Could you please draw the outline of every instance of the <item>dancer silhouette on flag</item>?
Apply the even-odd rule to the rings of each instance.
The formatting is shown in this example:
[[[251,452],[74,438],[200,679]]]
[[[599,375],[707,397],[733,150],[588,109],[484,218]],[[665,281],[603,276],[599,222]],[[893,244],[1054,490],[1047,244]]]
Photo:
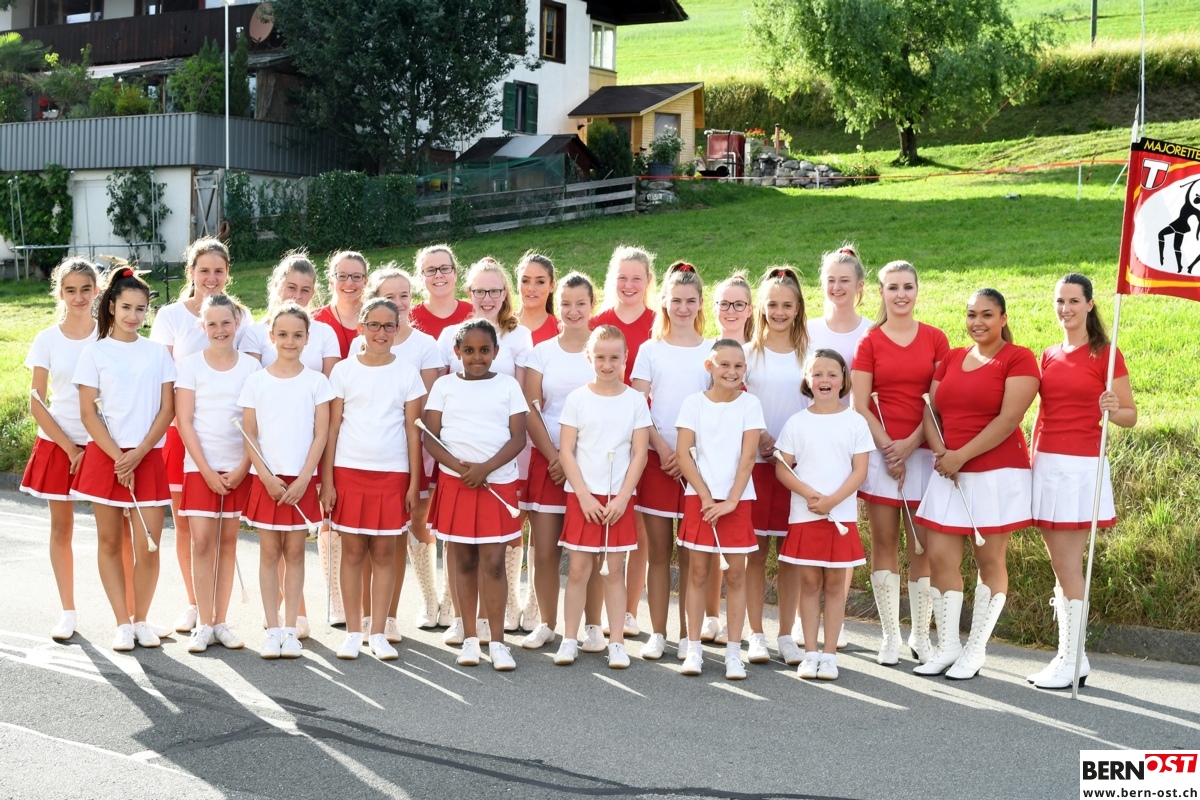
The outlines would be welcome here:
[[[1196,237],[1200,241],[1200,178],[1184,186],[1184,202],[1178,216],[1158,233],[1158,245],[1160,262],[1165,270],[1164,248],[1166,237],[1173,233],[1173,250],[1176,257],[1177,273],[1182,273],[1184,268],[1182,261],[1182,246],[1185,234],[1190,231],[1190,221],[1193,217],[1197,219]],[[1188,274],[1192,274],[1192,269],[1200,260],[1198,255],[1187,267]]]

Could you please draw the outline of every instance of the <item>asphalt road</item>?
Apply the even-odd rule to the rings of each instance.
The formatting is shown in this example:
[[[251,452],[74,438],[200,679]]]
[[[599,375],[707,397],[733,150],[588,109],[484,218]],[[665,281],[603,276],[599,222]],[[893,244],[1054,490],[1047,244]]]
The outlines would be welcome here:
[[[659,663],[638,659],[641,642],[630,643],[631,669],[610,672],[602,655],[585,655],[569,669],[552,666],[553,646],[533,654],[514,646],[517,671],[497,674],[487,665],[459,669],[439,633],[410,629],[417,601],[415,581],[403,591],[401,660],[384,664],[366,655],[347,663],[333,655],[344,634],[317,622],[300,660],[265,662],[258,657],[261,611],[254,585],[250,604],[235,603],[231,617],[248,644],[246,650],[189,655],[182,634],[157,649],[118,654],[108,648],[114,629],[96,572],[94,521],[81,511],[76,536],[79,632],[65,645],[47,636],[60,611],[45,551],[46,506],[15,493],[1,492],[0,514],[0,798],[187,798],[714,797],[749,798],[989,798],[1077,796],[1080,749],[1200,749],[1200,668],[1102,655],[1091,656],[1093,676],[1076,703],[1069,694],[1032,690],[1022,677],[1047,661],[1047,653],[993,643],[982,676],[966,683],[924,678],[873,663],[878,626],[851,620],[849,649],[838,658],[842,677],[834,683],[800,681],[784,664],[750,665],[747,681],[725,682],[720,648],[711,648],[701,678],[680,677],[672,649]],[[169,530],[162,544],[163,571],[151,618],[169,625],[181,609],[184,597]],[[307,601],[318,617],[326,606],[315,545],[309,547]],[[257,542],[243,534],[238,551],[246,575],[255,575]]]

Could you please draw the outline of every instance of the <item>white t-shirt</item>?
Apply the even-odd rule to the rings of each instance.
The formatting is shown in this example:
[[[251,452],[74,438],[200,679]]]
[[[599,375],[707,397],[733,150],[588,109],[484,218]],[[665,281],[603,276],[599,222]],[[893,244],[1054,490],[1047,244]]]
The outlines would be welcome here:
[[[859,323],[855,329],[847,333],[838,333],[829,329],[827,321],[821,317],[808,320],[808,329],[810,353],[818,349],[831,349],[839,353],[843,357],[848,372],[851,368],[855,350],[859,341],[867,332],[872,322],[864,317],[859,317]],[[848,394],[840,400],[843,406],[850,406],[851,396]]]
[[[506,333],[497,330],[499,338],[499,347],[491,369],[495,373],[515,377],[516,367],[526,367],[528,359],[533,349],[532,334],[528,328],[518,325],[513,331]],[[454,353],[454,339],[459,328],[465,323],[444,328],[437,340],[437,344],[443,366],[447,367],[452,374],[462,370],[462,363]]]
[[[515,379],[501,373],[484,380],[468,380],[451,373],[435,381],[426,402],[426,410],[442,412],[442,425],[439,437],[454,457],[468,463],[482,463],[494,457],[510,439],[509,421],[512,415],[527,412],[528,407],[520,387]],[[516,457],[489,474],[487,481],[499,485],[511,483],[519,479]],[[455,474],[440,463],[439,468],[448,474]]]
[[[745,382],[748,392],[760,400],[768,434],[778,439],[785,423],[795,414],[809,406],[812,401],[801,393],[800,387],[803,376],[803,369],[794,352],[776,353],[764,348],[760,353],[755,353],[748,344],[744,348],[747,367]],[[761,455],[756,455],[756,463],[768,463]]]
[[[855,410],[846,409],[836,414],[814,414],[808,408],[789,418],[778,438],[778,450],[795,456],[796,462],[795,470],[800,480],[823,495],[828,495],[840,488],[852,471],[853,455],[869,452],[876,449],[866,422]],[[792,492],[789,519],[789,524],[814,521],[823,518],[807,510],[807,500]],[[855,522],[857,518],[856,494],[852,493],[832,510],[831,515],[835,520],[845,523]]]
[[[170,354],[164,346],[139,336],[132,342],[122,342],[109,337],[91,343],[81,352],[72,380],[75,385],[97,387],[112,438],[121,449],[135,448],[142,442],[162,407],[162,385],[175,382],[177,372]],[[165,436],[154,445],[161,448],[165,440]]]
[[[618,492],[630,467],[632,434],[635,430],[652,427],[653,422],[643,393],[626,386],[621,394],[612,397],[599,395],[585,385],[567,395],[560,417],[560,424],[572,427],[578,430],[574,454],[588,492],[607,496]],[[614,454],[611,474],[612,486],[608,484],[610,475],[608,455],[611,450]],[[566,488],[569,492],[575,491],[567,481]]]
[[[383,472],[410,472],[404,403],[422,398],[427,393],[418,371],[398,357],[390,364],[379,366],[364,366],[352,349],[350,357],[334,366],[329,379],[335,397],[344,399],[343,416],[337,439],[334,465],[338,467]]]
[[[228,472],[240,464],[244,454],[243,437],[230,420],[242,418],[242,408],[237,404],[240,393],[250,375],[261,369],[259,363],[248,355],[238,352],[238,361],[232,369],[221,371],[212,368],[201,351],[190,356],[179,365],[175,389],[189,389],[195,392],[194,410],[192,423],[206,460],[211,468],[219,472]],[[198,472],[198,468],[190,452],[185,449],[184,472]]]
[[[176,366],[180,365],[187,357],[208,347],[209,342],[200,317],[193,314],[181,300],[161,308],[156,312],[149,336],[150,340],[170,347]],[[238,349],[253,321],[248,314],[243,314],[234,337],[234,347]]]
[[[300,354],[300,361],[307,368],[323,373],[323,363],[325,358],[340,358],[340,347],[336,333],[330,325],[317,320],[311,320],[308,340]],[[238,347],[239,351],[259,357],[263,367],[269,366],[277,360],[277,354],[270,337],[266,320],[250,326]]]
[[[714,501],[728,499],[734,483],[742,450],[742,438],[746,431],[760,431],[765,429],[762,405],[754,395],[742,391],[732,402],[714,403],[701,391],[685,398],[676,423],[676,428],[686,428],[695,432],[697,463],[701,476]],[[757,499],[752,479],[741,494],[740,501]],[[693,495],[698,494],[689,483],[684,494]]]
[[[683,401],[688,396],[707,389],[711,378],[703,365],[711,351],[712,340],[705,340],[695,347],[682,347],[651,339],[640,346],[631,375],[631,380],[647,380],[650,384],[651,414],[655,427],[673,451],[676,447],[677,437],[676,424]]]
[[[238,400],[238,406],[255,409],[259,444],[268,468],[277,476],[299,476],[314,440],[315,412],[319,404],[329,402],[334,396],[328,380],[321,372],[306,368],[292,378],[277,378],[264,368],[248,376]],[[252,465],[251,472],[257,474],[256,468]]]
[[[434,369],[441,370],[445,368],[436,340],[427,333],[412,328],[405,341],[392,346],[391,352],[420,372],[426,369]],[[351,342],[349,351],[352,355],[362,352],[365,342],[363,336],[359,335]]]
[[[560,446],[560,417],[568,395],[591,381],[595,376],[595,371],[588,359],[585,351],[570,353],[562,349],[557,337],[534,346],[526,368],[542,374],[542,416],[555,448]]]
[[[57,324],[38,333],[33,342],[24,364],[28,369],[43,368],[49,372],[49,399],[50,413],[68,438],[76,445],[85,445],[89,437],[80,418],[78,389],[72,381],[79,358],[88,345],[96,341],[95,327],[88,337],[78,340],[67,338]],[[39,426],[38,433],[39,438],[50,440],[49,436]]]

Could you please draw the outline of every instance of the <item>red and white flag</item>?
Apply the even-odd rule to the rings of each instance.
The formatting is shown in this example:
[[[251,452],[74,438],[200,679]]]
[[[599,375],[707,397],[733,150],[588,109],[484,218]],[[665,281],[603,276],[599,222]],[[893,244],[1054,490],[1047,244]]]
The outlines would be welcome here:
[[[1121,245],[1117,291],[1122,294],[1164,294],[1200,301],[1200,148],[1144,138],[1131,146]]]

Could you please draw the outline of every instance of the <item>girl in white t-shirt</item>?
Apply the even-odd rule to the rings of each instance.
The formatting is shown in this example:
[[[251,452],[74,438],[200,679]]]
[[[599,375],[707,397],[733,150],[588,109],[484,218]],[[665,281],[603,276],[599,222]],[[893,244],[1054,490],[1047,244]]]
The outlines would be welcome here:
[[[192,534],[192,557],[193,577],[199,617],[188,644],[189,653],[202,653],[215,641],[232,650],[245,646],[226,620],[233,585],[238,530],[251,485],[245,479],[251,466],[239,431],[229,423],[232,418],[242,419],[242,410],[237,402],[246,379],[261,368],[256,360],[234,349],[234,335],[245,309],[226,295],[209,295],[201,305],[201,319],[211,346],[183,360],[176,383],[176,423],[186,448],[180,515],[189,518]]]
[[[138,644],[145,647],[159,646],[159,635],[146,621],[159,573],[159,553],[149,551],[149,541],[159,542],[166,507],[172,499],[162,455],[163,440],[174,413],[173,386],[177,370],[165,346],[138,336],[149,306],[150,288],[129,266],[110,271],[97,305],[97,340],[82,351],[72,381],[78,388],[80,418],[90,438],[72,484],[71,497],[93,502],[98,538],[97,558],[101,580],[119,626],[112,649],[126,652]],[[133,625],[130,617],[121,541],[126,535],[123,516],[129,510],[136,556],[133,571]],[[103,418],[97,403],[103,404]]]
[[[536,346],[530,357],[526,374],[525,394],[532,410],[534,401],[540,404],[541,412],[530,413],[528,428],[533,445],[526,493],[521,502],[522,509],[530,512],[530,574],[536,596],[537,620],[523,620],[522,626],[532,631],[521,643],[525,649],[538,649],[553,639],[558,616],[560,540],[567,506],[566,478],[560,457],[560,419],[567,397],[596,376],[588,357],[589,325],[595,300],[593,287],[588,277],[573,271],[560,281],[557,302],[561,331],[558,336]],[[588,616],[584,652],[598,652],[605,648],[599,620],[599,602],[594,602]],[[567,636],[578,632],[567,628]]]
[[[752,508],[752,521],[760,547],[748,555],[746,586],[748,624],[750,629],[748,659],[752,663],[767,663],[770,659],[763,624],[763,614],[767,560],[773,540],[778,554],[781,538],[787,535],[790,493],[776,477],[774,453],[776,440],[788,419],[808,405],[808,399],[800,392],[804,362],[809,348],[804,301],[798,275],[791,267],[769,267],[760,281],[756,296],[754,337],[745,348],[747,362],[746,385],[748,392],[759,398],[763,408],[766,430],[761,434],[753,472],[756,500]],[[793,654],[792,635],[781,628],[778,644],[781,655],[793,665],[800,662],[799,650]]]
[[[559,417],[561,442],[560,457],[567,483],[566,508],[560,543],[569,550],[570,565],[564,605],[567,633],[578,631],[593,570],[607,560],[607,574],[602,576],[609,623],[608,665],[615,670],[630,666],[625,648],[623,612],[627,608],[625,556],[638,547],[638,536],[630,504],[646,462],[650,428],[654,426],[643,394],[623,384],[627,351],[624,335],[616,326],[601,325],[589,337],[585,351],[594,375],[592,381],[568,394]],[[566,635],[554,659],[559,666],[574,663],[578,646],[577,638]]]
[[[875,448],[866,420],[840,402],[850,391],[849,371],[841,355],[832,349],[815,350],[807,362],[802,390],[814,403],[788,420],[776,444],[785,463],[777,463],[778,479],[792,492],[788,533],[779,552],[779,590],[780,630],[786,629],[792,609],[797,608],[797,592],[806,651],[798,669],[799,678],[831,680],[838,678],[836,641],[844,616],[846,571],[866,562],[858,531],[856,492],[866,475],[869,452]],[[823,653],[816,652],[822,593],[824,597]],[[835,521],[845,526],[847,532],[839,533]]]
[[[398,307],[399,319],[391,351],[399,360],[417,369],[427,395],[434,382],[442,373],[443,365],[433,337],[413,327],[409,321],[414,291],[414,282],[411,276],[391,262],[370,272],[362,297],[364,302],[378,298],[390,300]],[[430,475],[435,467],[432,457],[423,457],[423,466],[418,476],[420,492],[418,500],[410,510],[408,548],[423,598],[414,623],[419,629],[450,625],[453,613],[447,589],[443,621],[439,620],[439,599],[435,583],[436,561],[436,541],[427,526],[430,503]],[[381,613],[385,614],[384,634],[388,641],[395,643],[402,639],[396,618],[401,590],[407,567],[405,547],[397,547],[395,555],[395,580],[391,601]],[[364,628],[368,628],[373,609],[370,600],[372,567],[370,560],[365,560],[363,571],[363,599]],[[366,345],[364,337],[360,335],[350,344],[351,355],[363,352]],[[423,397],[419,403],[423,412]]]
[[[207,348],[210,343],[200,321],[200,305],[207,296],[225,293],[230,276],[230,255],[225,245],[216,238],[205,237],[192,242],[185,254],[185,269],[186,281],[180,292],[178,301],[160,308],[155,314],[149,338],[166,346],[173,358],[177,369],[186,358]],[[184,473],[185,447],[176,425],[171,425],[162,451],[170,485],[172,514],[175,527],[176,554],[187,595],[188,605],[175,622],[175,630],[182,633],[189,632],[195,627],[197,619],[196,596],[192,582],[190,520],[179,513]],[[235,336],[235,346],[241,342],[252,321],[247,313],[241,321]]]
[[[494,669],[504,671],[516,668],[509,649],[501,640],[508,585],[504,564],[507,543],[521,540],[521,523],[513,514],[519,501],[516,457],[525,445],[527,403],[515,378],[491,371],[500,341],[491,323],[483,319],[470,321],[457,329],[454,355],[463,365],[462,371],[436,380],[427,400],[423,421],[432,435],[424,437],[424,445],[441,467],[431,520],[436,536],[449,544],[455,555],[458,608],[467,611],[466,618],[456,617],[452,628],[464,632],[458,664],[476,666],[480,657],[480,639],[475,612],[481,600],[490,626],[498,626],[496,639],[489,637],[489,650]]]
[[[96,325],[91,312],[98,282],[97,270],[82,257],[69,257],[59,264],[51,275],[58,320],[56,324],[40,332],[35,338],[24,365],[33,371],[31,390],[37,395],[30,400],[30,412],[38,426],[38,434],[20,485],[20,491],[48,501],[50,516],[49,555],[63,610],[61,618],[51,631],[51,638],[64,641],[73,635],[77,620],[74,595],[73,542],[74,502],[70,495],[71,480],[82,458],[87,440],[87,433],[80,419],[78,392],[71,380],[80,355],[87,346],[96,340]]]
[[[649,546],[647,594],[653,632],[641,654],[643,658],[656,659],[663,655],[669,602],[673,523],[683,516],[684,486],[677,461],[675,424],[684,398],[708,387],[709,377],[704,365],[711,346],[704,338],[703,283],[691,263],[677,261],[669,267],[665,277],[651,339],[639,350],[632,373],[632,387],[649,396],[654,427],[651,432],[647,465],[639,483],[636,510],[642,512]],[[681,548],[678,552],[681,605],[686,602],[689,551]],[[688,632],[685,615],[681,615],[679,657],[686,657]]]
[[[686,608],[689,630],[701,629],[705,615],[706,587],[710,572],[720,573],[721,556],[730,564],[725,576],[727,588],[727,642],[725,659],[727,679],[740,680],[747,675],[739,654],[745,613],[745,582],[746,554],[758,549],[751,517],[751,503],[756,498],[751,475],[760,434],[766,429],[761,404],[755,396],[743,391],[746,361],[741,344],[731,338],[716,341],[705,364],[712,379],[712,387],[685,399],[678,416],[678,461],[688,485],[678,539],[680,546],[696,551],[690,559],[690,581]],[[681,671],[685,675],[699,675],[704,661],[700,638],[689,640],[689,650]]]
[[[274,308],[269,319],[270,337],[278,357],[274,363],[248,377],[238,401],[243,411],[248,454],[252,462],[250,493],[242,519],[260,533],[260,585],[267,625],[266,639],[260,653],[266,659],[299,657],[302,649],[296,630],[304,578],[304,558],[307,522],[322,518],[313,478],[328,436],[329,404],[334,396],[327,377],[302,365],[299,357],[307,342],[310,320],[307,312],[295,303],[286,302]],[[285,618],[281,627],[279,617],[280,561],[285,562],[283,585]]]
[[[343,659],[356,658],[368,632],[371,651],[380,660],[395,660],[398,656],[384,632],[387,610],[363,620],[364,588],[369,588],[373,608],[389,609],[393,592],[399,592],[404,573],[396,574],[397,541],[407,530],[411,510],[420,500],[421,450],[417,422],[426,391],[417,370],[391,352],[395,334],[402,317],[396,305],[383,297],[366,301],[360,311],[359,328],[366,344],[363,353],[353,353],[334,368],[330,381],[335,396],[331,403],[329,439],[325,449],[323,473],[329,477],[321,487],[322,507],[331,513],[331,528],[342,537],[341,585],[348,635],[336,654]],[[364,563],[371,561],[370,582],[364,582]],[[369,632],[359,625],[369,621]]]

